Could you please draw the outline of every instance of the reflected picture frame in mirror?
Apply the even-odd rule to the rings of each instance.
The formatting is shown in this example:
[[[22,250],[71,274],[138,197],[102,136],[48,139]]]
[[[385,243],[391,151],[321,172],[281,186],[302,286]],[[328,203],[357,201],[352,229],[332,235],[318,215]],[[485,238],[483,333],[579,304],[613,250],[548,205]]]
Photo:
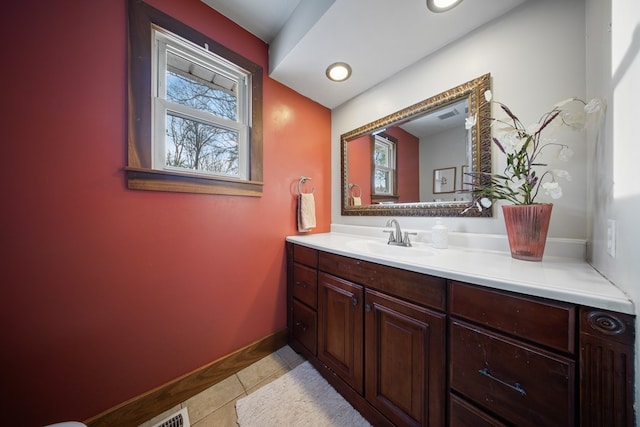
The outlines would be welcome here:
[[[469,116],[476,116],[475,124],[468,130],[469,140],[469,168],[476,177],[491,173],[491,145],[490,106],[483,94],[491,88],[491,75],[486,74],[419,102],[415,104],[341,135],[341,213],[346,216],[418,216],[449,217],[453,216],[472,217],[492,217],[494,211],[490,208],[481,210],[469,209],[464,212],[470,202],[469,192],[475,178],[470,175],[458,176],[459,185],[454,185],[461,198],[466,194],[465,200],[405,202],[387,202],[366,204],[358,198],[358,204],[352,203],[352,189],[359,184],[349,181],[348,143],[357,139],[374,135],[392,127],[426,115],[448,105],[453,104],[466,98],[468,105]],[[467,189],[463,189],[462,182]]]
[[[451,167],[447,168],[433,169],[433,194],[449,193],[453,193],[457,190],[456,185],[456,167]]]

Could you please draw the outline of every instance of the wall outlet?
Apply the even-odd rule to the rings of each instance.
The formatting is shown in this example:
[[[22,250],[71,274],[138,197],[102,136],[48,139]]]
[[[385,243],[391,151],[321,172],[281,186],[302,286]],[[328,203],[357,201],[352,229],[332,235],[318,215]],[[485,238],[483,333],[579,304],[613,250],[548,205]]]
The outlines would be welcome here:
[[[614,259],[616,255],[616,221],[612,219],[607,219],[607,253]]]

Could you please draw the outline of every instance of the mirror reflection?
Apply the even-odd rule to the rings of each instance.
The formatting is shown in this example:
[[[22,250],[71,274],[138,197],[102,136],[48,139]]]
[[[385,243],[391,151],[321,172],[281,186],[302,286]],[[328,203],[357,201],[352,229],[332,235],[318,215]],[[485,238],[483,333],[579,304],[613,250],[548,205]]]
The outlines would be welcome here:
[[[486,74],[393,114],[342,135],[342,215],[400,215],[423,216],[459,216],[471,199],[469,182],[473,179],[464,173],[472,171],[491,172],[490,149],[490,131],[488,121],[481,118],[489,116],[489,105],[482,94],[490,88],[490,75]],[[465,119],[479,110],[475,126],[465,130]],[[480,213],[471,210],[465,215],[476,216],[491,216],[491,209]]]

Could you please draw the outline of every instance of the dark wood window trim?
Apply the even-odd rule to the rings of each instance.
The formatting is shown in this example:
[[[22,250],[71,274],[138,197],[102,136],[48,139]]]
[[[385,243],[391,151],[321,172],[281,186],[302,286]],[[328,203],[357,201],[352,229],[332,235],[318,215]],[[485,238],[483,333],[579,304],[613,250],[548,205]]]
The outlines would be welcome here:
[[[128,165],[125,169],[128,188],[142,190],[218,194],[252,196],[261,196],[263,185],[262,101],[262,67],[180,22],[139,0],[129,0],[128,93]],[[250,152],[250,176],[248,180],[240,180],[178,173],[152,169],[152,118],[151,95],[152,39],[151,27],[152,23],[201,46],[207,43],[210,51],[236,64],[251,73],[252,89],[252,106]]]

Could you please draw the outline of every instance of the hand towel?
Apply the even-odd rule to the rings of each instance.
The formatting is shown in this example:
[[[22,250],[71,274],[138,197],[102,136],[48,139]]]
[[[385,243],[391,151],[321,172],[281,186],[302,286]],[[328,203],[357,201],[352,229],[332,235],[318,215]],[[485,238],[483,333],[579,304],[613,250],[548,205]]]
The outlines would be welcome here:
[[[352,197],[353,206],[361,206],[362,203],[361,198],[362,197]]]
[[[316,227],[315,208],[315,202],[314,198],[313,193],[303,193],[299,195],[298,214],[298,232],[307,232]]]

